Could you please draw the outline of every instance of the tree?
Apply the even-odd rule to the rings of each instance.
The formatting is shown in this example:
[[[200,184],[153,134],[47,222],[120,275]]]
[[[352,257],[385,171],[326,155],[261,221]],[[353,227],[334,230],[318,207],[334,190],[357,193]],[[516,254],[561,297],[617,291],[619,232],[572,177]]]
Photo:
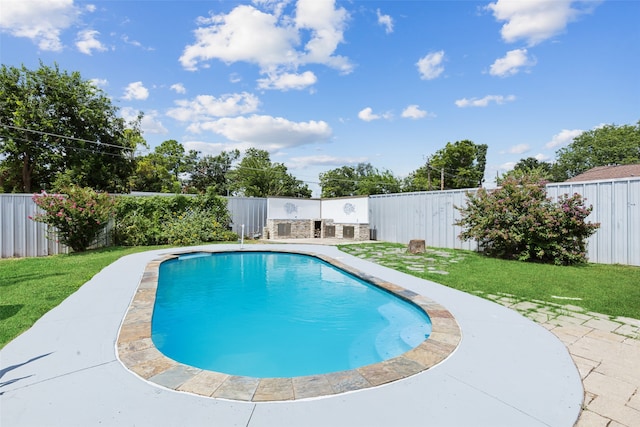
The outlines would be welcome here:
[[[132,190],[150,192],[175,193],[179,193],[181,190],[180,182],[176,179],[166,167],[162,158],[154,153],[150,154],[136,159],[136,169],[131,181]]]
[[[229,152],[223,151],[219,154],[215,156],[207,155],[198,160],[191,174],[189,185],[202,193],[209,190],[218,195],[228,195],[230,192],[229,183],[227,176],[233,164],[240,156],[239,150],[233,150]]]
[[[332,197],[354,196],[357,192],[357,183],[358,179],[356,171],[352,166],[343,166],[319,174],[319,177],[321,189],[321,197],[327,198]]]
[[[53,187],[56,180],[109,191],[126,191],[129,177],[133,171],[133,152],[140,137],[139,127],[141,116],[129,124],[117,115],[118,110],[104,92],[88,80],[84,80],[78,72],[62,72],[57,65],[50,67],[40,64],[39,70],[2,66],[0,72],[0,167],[3,191],[29,192]]]
[[[378,170],[369,163],[359,163],[355,167],[345,166],[327,171],[319,175],[322,190],[321,197],[338,197],[360,195],[385,194],[401,192],[401,182],[388,170]]]
[[[174,177],[178,181],[180,181],[179,174],[186,173],[190,173],[197,162],[198,153],[194,150],[190,150],[186,154],[183,145],[175,140],[166,140],[153,150],[167,169]]]
[[[487,144],[476,144],[469,140],[463,140],[452,143],[448,142],[444,148],[439,150],[433,155],[429,157],[425,165],[410,174],[405,183],[405,191],[418,191],[444,188],[445,189],[474,188],[483,185],[486,162]],[[444,182],[440,179],[444,175]]]
[[[510,178],[521,179],[527,176],[537,182],[540,181],[551,181],[553,177],[552,172],[552,164],[545,162],[541,162],[533,157],[527,157],[529,158],[522,159],[516,164],[512,170],[506,172],[496,179],[496,184],[501,185],[506,179]]]
[[[553,166],[553,178],[558,181],[564,181],[597,166],[632,164],[640,162],[640,121],[635,125],[627,125],[617,126],[613,124],[603,126],[599,128],[584,132],[578,136],[566,147],[562,148],[556,152],[556,162]]]
[[[228,173],[228,177],[230,182],[230,188],[234,194],[252,197],[284,196],[295,197],[311,197],[311,191],[308,186],[288,173],[286,166],[280,163],[272,163],[267,151],[254,148],[246,149],[244,156],[236,168]]]
[[[178,193],[182,192],[183,184],[181,178],[181,174],[191,174],[198,160],[198,154],[194,149],[186,153],[184,147],[180,143],[175,140],[166,140],[156,147],[152,153],[137,159],[136,170],[132,182],[133,189],[140,191],[174,193]]]

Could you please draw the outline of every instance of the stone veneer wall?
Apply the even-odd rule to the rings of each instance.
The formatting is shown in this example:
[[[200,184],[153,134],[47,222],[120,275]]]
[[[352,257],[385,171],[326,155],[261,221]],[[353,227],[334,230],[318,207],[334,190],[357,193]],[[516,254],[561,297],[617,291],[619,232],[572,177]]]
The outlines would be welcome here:
[[[370,240],[369,229],[368,224],[347,224],[335,223],[336,231],[336,238],[343,238],[350,240],[361,241]],[[353,238],[345,238],[344,235],[344,227],[353,227],[354,231],[354,235]]]
[[[269,239],[282,239],[305,238],[313,238],[313,230],[314,220],[305,220],[271,219],[267,221],[267,226],[263,235]],[[280,236],[278,233],[278,224],[290,224],[291,228],[291,234]]]
[[[322,238],[334,238],[360,241],[369,240],[370,237],[368,224],[352,224],[334,223],[333,220],[311,220],[307,219],[301,220],[279,219],[269,219],[266,226],[263,231],[263,238],[275,240],[280,239],[295,239],[314,238],[314,227],[316,221],[322,221],[321,234]],[[278,224],[290,224],[291,230],[290,234],[286,235],[279,235],[278,230]],[[353,227],[354,234],[353,238],[348,237],[344,238],[344,227]],[[335,236],[327,236],[327,226],[335,226]]]

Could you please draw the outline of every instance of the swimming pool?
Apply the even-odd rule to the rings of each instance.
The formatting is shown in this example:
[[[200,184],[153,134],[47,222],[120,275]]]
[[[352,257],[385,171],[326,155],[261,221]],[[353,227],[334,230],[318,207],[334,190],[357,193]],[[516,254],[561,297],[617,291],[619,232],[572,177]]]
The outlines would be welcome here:
[[[301,253],[313,256],[420,307],[431,318],[431,335],[416,347],[400,355],[384,361],[342,371],[316,375],[261,378],[239,375],[199,368],[169,358],[156,347],[151,337],[151,326],[158,287],[158,281],[161,265],[183,256],[203,256],[201,251],[196,254],[178,251],[160,256],[148,263],[139,285],[121,325],[116,345],[119,361],[130,371],[141,378],[162,387],[209,397],[233,400],[260,402],[293,400],[327,396],[374,387],[409,377],[436,366],[449,357],[459,345],[461,338],[461,331],[454,317],[446,308],[424,295],[418,294],[393,283],[382,280],[354,267],[351,261],[346,264],[337,259],[309,250],[296,250],[295,245],[278,245],[274,247],[262,245],[245,246],[244,251]],[[223,253],[237,251],[237,246],[221,245],[206,248],[207,252]]]
[[[415,305],[313,256],[278,252],[238,252],[188,254],[165,262],[161,265],[152,323],[152,339],[157,348],[168,357],[182,363],[204,369],[257,378],[288,377],[323,374],[353,369],[391,359],[416,347],[428,337],[431,331],[431,323],[426,313]]]

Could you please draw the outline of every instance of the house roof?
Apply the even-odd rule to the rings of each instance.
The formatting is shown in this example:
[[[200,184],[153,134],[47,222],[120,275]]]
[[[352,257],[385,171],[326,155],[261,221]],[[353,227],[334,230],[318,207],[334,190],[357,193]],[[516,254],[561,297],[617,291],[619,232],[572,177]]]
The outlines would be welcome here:
[[[587,181],[635,177],[640,177],[640,164],[631,164],[627,165],[619,165],[601,166],[590,169],[585,172],[565,181],[568,182]]]

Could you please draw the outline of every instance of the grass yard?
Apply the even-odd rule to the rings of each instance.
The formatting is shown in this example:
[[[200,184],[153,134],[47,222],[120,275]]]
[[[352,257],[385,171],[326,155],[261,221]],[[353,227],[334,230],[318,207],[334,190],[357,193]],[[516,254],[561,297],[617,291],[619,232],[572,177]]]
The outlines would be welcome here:
[[[424,254],[408,254],[406,245],[387,243],[375,243],[339,246],[342,251],[412,275],[432,281],[466,292],[481,295],[502,293],[511,294],[522,300],[538,300],[562,305],[569,304],[584,308],[585,310],[613,316],[621,316],[640,319],[640,267],[616,265],[592,264],[569,267],[501,260],[487,257],[471,251],[429,248]]]
[[[81,253],[33,258],[7,259],[0,260],[0,348],[27,329],[47,312],[59,304],[102,269],[124,255],[154,249],[159,247],[115,247]]]

